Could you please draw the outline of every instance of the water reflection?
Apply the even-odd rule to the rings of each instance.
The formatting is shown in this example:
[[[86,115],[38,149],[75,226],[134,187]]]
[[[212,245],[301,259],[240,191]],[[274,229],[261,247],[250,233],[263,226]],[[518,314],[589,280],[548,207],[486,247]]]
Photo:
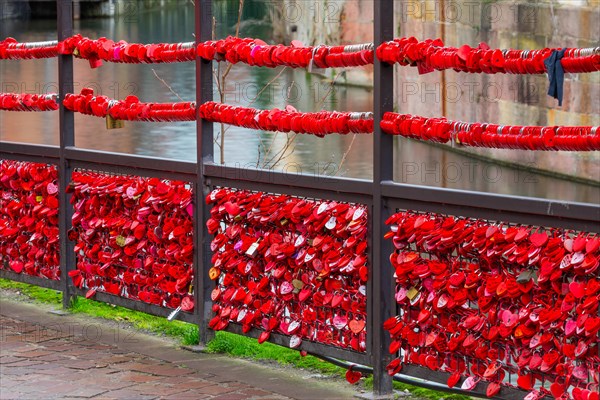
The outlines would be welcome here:
[[[419,142],[397,138],[394,171],[396,181],[409,183],[596,203],[600,202],[600,188],[533,174],[484,162]],[[321,109],[368,111],[372,109],[372,92],[366,89],[336,86],[332,90],[329,82],[308,74],[304,71],[287,69],[275,80],[281,69],[257,68],[237,64],[228,76],[225,90],[227,103],[252,106],[266,109],[291,104],[301,111],[317,111]],[[107,63],[92,71],[85,60],[75,60],[75,92],[84,87],[93,87],[96,93],[122,99],[132,94],[144,101],[169,102],[179,101],[178,96],[187,101],[195,99],[194,63],[184,63],[149,65],[126,65]],[[76,114],[76,145],[83,148],[131,153],[195,161],[195,123],[143,123],[127,122],[124,129],[106,131],[104,120]],[[322,139],[306,135],[297,135],[292,142],[293,153],[282,160],[276,169],[311,174],[338,175],[368,179],[372,176],[372,139],[367,135],[349,136],[335,135]],[[75,31],[90,37],[124,38],[131,42],[164,42],[193,41],[194,21],[192,3],[176,2],[177,6],[145,10],[142,1],[136,10],[116,18],[75,21]],[[57,91],[57,69],[55,60],[0,62],[3,92],[49,93]],[[58,144],[58,113],[7,113],[0,113],[0,136],[2,140],[50,144]],[[264,155],[273,140],[272,149],[279,149],[286,144],[286,134],[259,133],[229,126],[225,138],[225,159],[228,165],[254,166],[269,158]],[[55,37],[55,22],[35,20],[22,22],[2,21],[2,36],[13,36],[22,41],[49,40]],[[259,1],[246,1],[244,20],[241,35],[269,39],[272,29],[266,21]],[[233,33],[237,15],[237,1],[217,1],[215,7],[218,38]],[[156,74],[169,85],[172,91],[158,79]],[[257,95],[271,79],[272,84]],[[215,153],[218,162],[219,150],[216,146]],[[346,152],[345,161],[339,165]]]

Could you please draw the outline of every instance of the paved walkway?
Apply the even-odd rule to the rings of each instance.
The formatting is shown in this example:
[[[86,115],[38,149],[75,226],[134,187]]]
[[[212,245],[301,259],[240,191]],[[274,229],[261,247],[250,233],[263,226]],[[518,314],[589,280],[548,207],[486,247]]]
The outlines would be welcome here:
[[[165,340],[98,322],[94,319],[73,315],[57,316],[36,305],[19,303],[2,297],[0,301],[0,399],[53,399],[76,398],[109,399],[226,399],[230,400],[253,399],[259,400],[298,399],[351,399],[356,392],[347,384],[303,377],[293,370],[268,367],[219,355],[201,354],[179,349]]]

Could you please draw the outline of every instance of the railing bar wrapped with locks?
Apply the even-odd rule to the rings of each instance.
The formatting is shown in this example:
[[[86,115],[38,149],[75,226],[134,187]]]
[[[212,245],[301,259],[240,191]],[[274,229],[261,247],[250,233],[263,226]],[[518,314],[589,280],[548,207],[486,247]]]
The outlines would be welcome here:
[[[92,89],[84,88],[80,95],[68,94],[63,103],[68,110],[107,119],[107,128],[123,120],[152,122],[175,121],[193,121],[198,116],[208,122],[223,123],[255,130],[315,135],[320,138],[330,134],[347,134],[351,133],[372,134],[374,121],[372,112],[349,112],[323,111],[312,113],[299,112],[289,105],[285,110],[261,110],[207,101],[197,108],[195,102],[163,103],[142,103],[133,95],[122,101],[111,99],[105,96],[94,96]],[[444,118],[427,118],[406,114],[386,112],[380,122],[380,127],[386,134],[399,135],[409,138],[461,146],[552,151],[587,151],[600,150],[600,133],[597,126],[519,126],[451,121]],[[42,105],[38,108],[15,103],[12,110],[23,111],[33,111],[37,109],[58,109],[58,104],[52,103],[52,108]],[[3,93],[0,98],[10,99],[29,96]],[[5,109],[11,110],[12,105],[6,105]]]
[[[415,38],[397,38],[392,41],[385,41],[377,47],[372,43],[331,46],[322,45],[308,46],[292,42],[290,46],[268,44],[259,39],[229,37],[225,39],[200,42],[190,42],[147,44],[118,42],[105,38],[95,40],[75,34],[59,42],[55,41],[19,43],[13,38],[7,38],[0,42],[0,59],[52,58],[61,55],[70,55],[89,60],[91,69],[100,67],[103,61],[119,63],[146,63],[191,62],[198,56],[205,60],[228,61],[234,63],[242,62],[253,66],[305,68],[342,68],[372,65],[375,57],[382,61],[403,65],[418,66],[421,73],[453,68],[463,72],[486,73],[541,74],[546,72],[548,67],[545,63],[555,53],[565,50],[558,60],[566,72],[580,73],[598,71],[600,67],[600,47],[587,48],[541,49],[534,50],[492,49],[483,42],[476,49],[466,44],[458,48],[445,46],[440,39],[419,41]]]

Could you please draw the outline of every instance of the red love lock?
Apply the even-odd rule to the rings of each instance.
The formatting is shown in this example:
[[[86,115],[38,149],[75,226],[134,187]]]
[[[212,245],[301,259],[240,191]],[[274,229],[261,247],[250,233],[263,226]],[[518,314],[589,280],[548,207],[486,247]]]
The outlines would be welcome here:
[[[300,228],[303,233],[287,242],[284,235],[278,233],[277,229],[296,231],[296,224],[311,224],[297,215],[308,203],[287,197],[275,197],[262,193],[255,194],[239,191],[222,190],[207,197],[207,202],[213,203],[212,218],[218,226],[222,217],[225,225],[224,234],[215,233],[215,239],[220,241],[215,250],[220,248],[223,255],[236,253],[227,253],[227,248],[235,247],[245,254],[253,240],[248,240],[248,246],[237,244],[239,237],[246,237],[246,231],[263,230],[262,221],[278,222],[276,229],[272,228],[261,234],[264,239],[258,247],[250,271],[255,269],[258,274],[268,273],[255,283],[250,283],[247,268],[243,268],[243,263],[236,262],[237,267],[229,280],[223,280],[219,291],[232,289],[232,293],[240,293],[238,289],[246,285],[250,291],[267,292],[274,299],[257,304],[251,300],[244,299],[245,305],[260,308],[261,313],[273,315],[262,328],[268,331],[276,329],[283,334],[298,336],[294,343],[298,343],[305,338],[343,347],[350,346],[357,351],[365,351],[358,337],[364,333],[364,319],[354,319],[351,328],[348,320],[340,314],[313,310],[313,306],[326,305],[364,315],[365,306],[355,309],[350,297],[339,292],[344,288],[341,281],[328,278],[321,281],[313,281],[317,277],[313,264],[322,275],[326,270],[329,275],[334,267],[342,269],[338,264],[349,265],[352,259],[341,257],[332,251],[334,246],[342,247],[342,241],[338,244],[327,236],[326,219],[322,219],[320,228],[315,229],[314,225],[307,225],[308,229]],[[327,314],[335,316],[334,323],[340,331],[339,339],[334,338],[332,331],[314,329],[311,325],[318,319],[324,320],[330,318]],[[229,221],[231,206],[223,207],[227,203],[236,204],[245,208],[262,211],[255,212],[256,218],[242,213],[239,221]],[[302,324],[282,318],[283,304],[288,304],[300,313],[306,324]],[[287,270],[298,266],[308,269],[296,275]],[[216,301],[226,304],[234,298],[221,295]],[[348,207],[339,207],[339,212],[343,213]],[[220,266],[228,265],[228,261],[220,261]],[[268,321],[276,321],[275,325],[269,326]],[[361,246],[362,255],[366,250],[366,246]],[[245,330],[249,329],[249,323],[245,323]],[[353,276],[360,279],[355,271]],[[282,215],[278,210],[285,210]],[[320,245],[315,238],[320,238]],[[347,240],[343,236],[339,240]]]
[[[4,265],[15,272],[29,275],[40,276],[55,280],[59,279],[57,248],[58,244],[57,218],[58,204],[56,195],[56,170],[54,166],[44,164],[4,160],[0,165],[0,190],[6,190],[4,196],[0,198],[0,217],[4,222],[4,226],[0,225],[0,234],[10,241],[6,244],[0,243],[0,257],[5,255],[11,260]],[[29,96],[27,101],[37,103],[38,96]],[[84,284],[79,278],[74,276],[74,281],[79,285]],[[9,199],[20,199],[18,202]],[[20,204],[27,205],[24,209]]]
[[[522,353],[518,360],[519,367],[528,366],[531,370],[542,369],[547,372],[560,369],[561,351],[554,350],[551,343],[557,343],[552,333],[538,331],[537,327],[562,326],[565,322],[565,312],[575,311],[573,304],[565,309],[564,305],[552,308],[532,310],[525,307],[518,309],[508,309],[500,303],[489,301],[491,292],[506,299],[519,298],[524,291],[529,296],[538,298],[543,305],[552,303],[539,297],[542,292],[529,276],[526,287],[520,280],[527,270],[523,270],[519,276],[519,282],[512,274],[507,279],[497,274],[483,274],[481,278],[473,279],[468,286],[479,299],[479,310],[488,314],[485,319],[473,315],[463,320],[463,327],[476,331],[483,329],[483,336],[488,340],[505,341],[511,345],[541,347],[545,353]],[[478,229],[473,231],[461,226],[461,230],[468,233],[463,237],[457,237],[457,245],[466,240],[471,248],[476,249],[478,257],[482,250],[489,257],[495,254],[507,257],[517,250],[517,258],[523,258],[525,263],[529,257],[558,257],[554,264],[547,262],[543,264],[561,272],[557,267],[566,250],[573,251],[573,240],[563,243],[559,236],[551,237],[540,232],[530,233],[530,230],[518,227],[507,230],[506,234],[500,233],[497,227],[478,220],[465,221]],[[404,258],[391,257],[391,261],[396,270],[398,288],[406,292],[406,288],[421,285],[414,280],[426,275],[424,288],[430,293],[420,301],[433,302],[441,297],[434,292],[445,287],[452,296],[455,285],[463,285],[463,276],[452,272],[452,265],[460,267],[461,263],[454,263],[445,268],[436,263],[431,263],[433,274],[428,276],[427,269],[418,270],[413,267],[402,270],[397,267],[404,264]],[[464,350],[476,357],[502,361],[505,356],[496,349],[490,349],[481,343],[477,345],[476,335],[451,336],[446,346],[439,347],[435,332],[432,331],[425,336],[424,344],[428,347],[435,346],[443,351],[455,351],[461,343]],[[418,215],[406,213],[396,215],[388,219],[388,224],[396,224],[387,239],[399,239],[412,241],[411,236],[429,220]],[[418,251],[436,255],[455,251],[455,245],[439,246],[437,224],[428,228],[426,232],[418,233],[425,238],[414,241]],[[580,312],[584,316],[566,323],[566,335],[586,335],[586,322],[591,320],[588,331],[597,333],[595,320]],[[587,357],[588,346],[585,340],[579,340],[575,344],[565,343],[561,348],[566,357]],[[579,295],[586,292],[581,280],[577,278],[572,285],[568,282],[554,291],[564,297],[567,293],[575,301],[574,291]],[[477,367],[472,371],[478,375],[491,376],[495,372],[503,377],[504,371],[495,368],[496,363],[484,368]],[[423,344],[419,336],[406,331],[410,346],[419,346]],[[483,325],[489,320],[492,324],[496,321],[502,321],[502,326],[489,329]],[[399,320],[392,318],[386,322],[386,328],[395,329]],[[426,357],[422,352],[418,359],[411,361],[421,364],[427,363]],[[451,219],[439,219],[443,226],[450,227],[453,223]],[[513,243],[523,243],[530,235],[533,243],[522,246]],[[528,378],[521,378],[520,384],[529,387]],[[597,293],[594,279],[589,293]],[[402,248],[402,242],[398,240],[394,243],[397,250]],[[413,319],[418,319],[418,313],[405,313]],[[574,270],[571,254],[566,262]],[[456,327],[447,326],[448,332],[456,332]],[[433,311],[440,313],[444,308],[434,307]],[[522,305],[528,305],[532,300],[524,299]],[[484,281],[482,285],[472,284],[480,279]],[[583,262],[578,257],[575,266]],[[472,264],[472,268],[479,268],[478,264]],[[391,350],[396,350],[397,340]],[[468,235],[474,235],[473,239],[467,239]],[[397,337],[400,328],[392,337]],[[437,321],[443,321],[442,314]],[[582,251],[582,243],[577,246]],[[434,282],[439,277],[441,283]],[[499,267],[504,268],[500,260]]]
[[[447,385],[450,389],[451,388],[455,387],[458,382],[459,382],[461,378],[461,374],[458,372],[453,372],[449,377],[447,381]]]
[[[490,382],[487,387],[486,390],[486,396],[490,398],[493,398],[500,393],[501,389],[502,388],[500,384],[496,382]]]
[[[354,384],[358,383],[358,382],[362,376],[362,373],[358,371],[354,371],[353,368],[355,366],[350,366],[345,375],[346,379],[350,384]]]

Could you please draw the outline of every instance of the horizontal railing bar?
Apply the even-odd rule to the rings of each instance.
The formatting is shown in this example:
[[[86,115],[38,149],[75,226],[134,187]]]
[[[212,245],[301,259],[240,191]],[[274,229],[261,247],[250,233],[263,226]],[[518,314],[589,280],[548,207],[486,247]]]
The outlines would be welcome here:
[[[283,194],[302,197],[306,199],[320,199],[346,202],[366,205],[369,206],[372,202],[371,198],[363,195],[344,193],[315,189],[294,187],[283,185],[264,183],[259,182],[255,183],[247,181],[241,181],[233,179],[213,178],[208,178],[207,185],[214,187],[226,187],[244,190],[259,191],[267,193]]]
[[[196,179],[196,176],[174,172],[163,171],[159,171],[151,169],[137,168],[111,164],[99,164],[94,162],[71,160],[70,163],[71,168],[93,171],[101,173],[143,177],[185,181],[185,182],[194,183]]]
[[[490,193],[473,192],[442,188],[434,188],[395,183],[388,181],[382,183],[383,194],[387,199],[389,205],[416,211],[436,212],[464,216],[503,220],[511,219],[507,222],[519,222],[529,224],[538,224],[544,226],[569,227],[575,229],[588,228],[592,231],[597,231],[600,226],[600,206],[592,204],[560,201],[556,200],[494,194]]]
[[[49,157],[32,155],[28,155],[13,153],[5,153],[0,150],[0,160],[9,160],[21,162],[37,163],[55,165],[59,164],[59,159],[54,157]]]
[[[16,159],[15,156],[39,157],[41,159],[59,159],[59,146],[31,144],[18,142],[10,142],[0,141],[0,158],[12,155],[11,159]]]
[[[204,172],[208,185],[288,194],[307,197],[346,201],[367,204],[371,203],[372,182],[364,180],[316,176],[289,173],[267,170],[261,170],[219,166],[213,165],[205,165]]]
[[[160,317],[167,317],[173,310],[173,309],[161,307],[153,304],[143,303],[145,302],[125,298],[108,293],[102,292],[96,292],[92,299],[99,302],[110,304],[126,308],[131,310],[143,312]],[[194,324],[197,324],[199,317],[193,313],[179,312],[174,319]],[[80,289],[70,285],[71,292],[79,296],[85,297],[86,290]]]
[[[52,280],[35,276],[24,274],[25,273],[18,274],[12,271],[0,269],[0,278],[42,287],[54,290],[61,291],[60,281]]]
[[[73,147],[67,147],[65,150],[65,155],[68,160],[79,163],[79,165],[87,165],[91,166],[95,165],[104,167],[109,166],[120,168],[127,171],[138,170],[141,172],[145,172],[149,175],[165,175],[169,174],[174,175],[189,176],[184,180],[190,180],[195,179],[196,173],[196,166],[195,162],[180,161],[162,158],[101,151],[94,150],[80,149]]]
[[[343,359],[347,361],[362,364],[369,364],[369,356],[365,353],[360,353],[349,350],[337,348],[319,343],[303,340],[297,350],[304,350],[310,353]],[[233,333],[247,337],[258,338],[262,330],[253,328],[247,333],[243,333],[241,325],[233,323],[230,323],[226,329],[227,332]],[[268,341],[275,344],[289,348],[290,337],[285,335],[275,333],[271,333],[270,337]]]
[[[407,365],[402,367],[402,372],[408,372],[408,374],[397,374],[393,376],[394,380],[400,382],[433,390],[450,393],[461,394],[471,397],[476,397],[487,398],[485,390],[487,389],[487,382],[484,382],[485,386],[484,390],[474,391],[469,391],[457,387],[467,379],[463,376],[454,388],[450,388],[446,385],[447,380],[442,380],[438,381],[421,379],[421,375],[410,375],[411,371],[415,366]],[[345,369],[352,367],[353,370],[369,375],[373,373],[373,368],[362,365],[353,365],[345,361],[330,357],[318,354],[310,353],[312,355],[323,360]],[[500,395],[494,398],[510,400],[519,399],[528,393],[517,388],[512,388],[508,387],[502,389]],[[451,374],[447,373],[448,378]],[[416,366],[419,369],[423,367]]]
[[[413,376],[425,381],[434,382],[444,385],[447,389],[447,383],[450,373],[441,371],[436,371],[417,365],[406,364],[402,366],[401,374],[395,376],[394,380],[401,382],[419,386],[431,388],[439,390],[439,388],[433,388],[431,384],[429,385],[420,384]],[[487,398],[486,393],[487,387],[489,383],[481,380],[473,390],[468,391],[460,389],[460,385],[466,378],[462,377],[457,384],[457,388],[450,389],[448,391],[473,397]],[[500,391],[494,398],[504,400],[521,400],[528,393],[520,389],[503,386]],[[542,397],[543,399],[549,397]]]
[[[445,215],[450,215],[458,217],[468,217],[500,222],[548,227],[590,232],[600,232],[600,225],[596,222],[588,220],[570,219],[553,216],[549,216],[530,214],[523,212],[519,213],[482,208],[472,207],[435,203],[425,203],[417,200],[387,199],[388,208],[418,212],[438,213]]]

